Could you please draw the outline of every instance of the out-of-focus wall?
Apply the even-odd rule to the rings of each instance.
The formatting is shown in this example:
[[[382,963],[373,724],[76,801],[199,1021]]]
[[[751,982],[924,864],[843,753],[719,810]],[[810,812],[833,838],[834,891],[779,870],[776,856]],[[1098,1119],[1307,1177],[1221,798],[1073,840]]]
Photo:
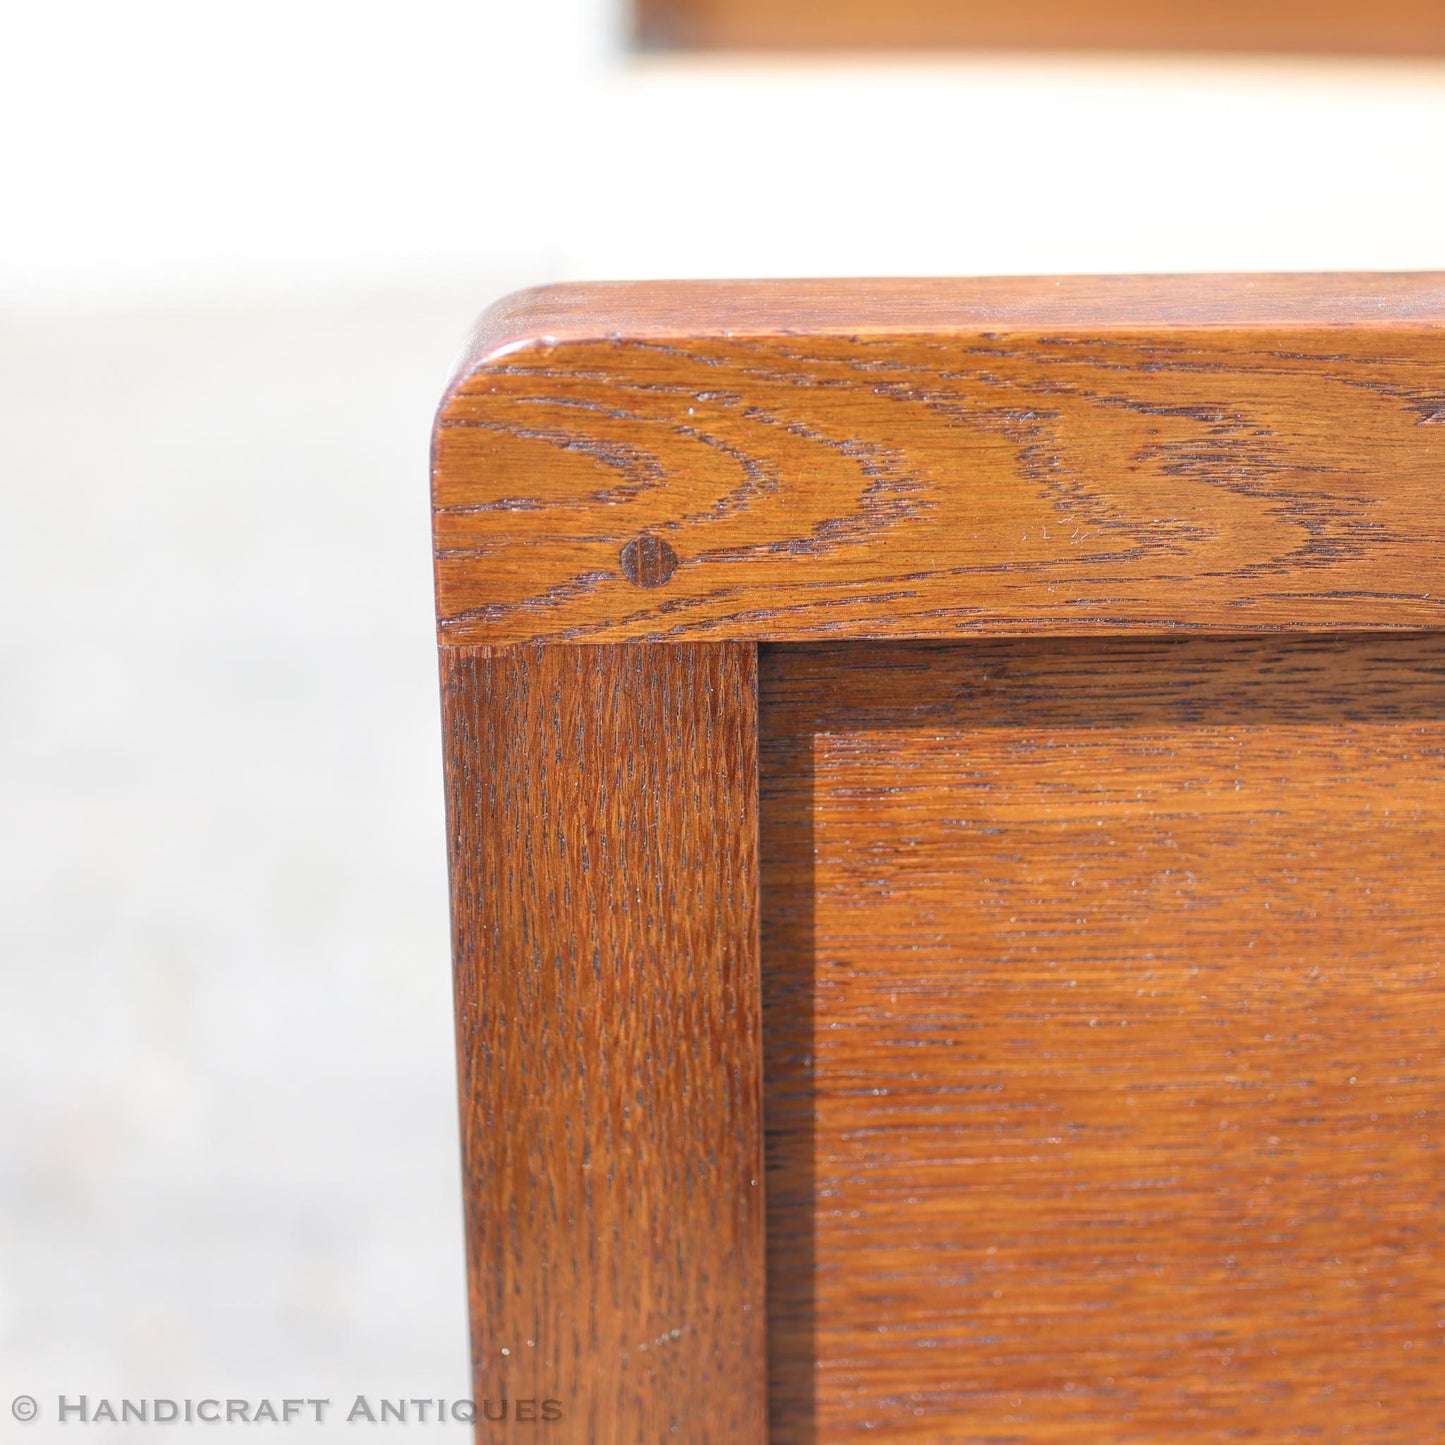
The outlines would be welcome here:
[[[1445,132],[1445,71],[1436,66],[977,58],[925,63],[627,60],[621,16],[601,0],[256,1],[244,7],[76,1],[8,7],[0,40],[0,1017],[0,1418],[27,1391],[41,1412],[18,1439],[74,1439],[55,1418],[56,1397],[328,1396],[338,1431],[353,1397],[453,1396],[466,1390],[462,1266],[425,474],[429,413],[473,312],[510,285],[557,276],[1436,266],[1445,263],[1445,191],[1434,182]],[[389,1438],[435,1439],[440,1426],[391,1426]]]
[[[936,61],[628,60],[623,0],[415,0],[405,6],[335,0],[260,0],[239,10],[162,0],[10,6],[0,58],[0,299],[104,301],[211,289],[364,286],[495,275],[837,273],[1434,266],[1445,227],[1445,192],[1431,183],[1445,129],[1445,71],[1437,64],[996,56]]]
[[[574,149],[615,23],[606,5],[570,0],[515,4],[492,0],[350,0],[258,0],[241,7],[198,5],[182,0],[70,0],[57,4],[7,6],[0,58],[0,207],[0,297],[100,301],[211,290],[412,285],[443,267],[478,274],[522,268],[542,276],[558,266],[571,160],[549,161]]]
[[[427,420],[466,298],[412,290],[340,297],[209,298],[166,309],[13,317],[0,325],[0,997],[0,1428],[5,1439],[75,1439],[79,1426],[57,1422],[57,1398],[459,1396],[466,1388],[461,1226],[425,474]],[[9,1402],[24,1392],[40,1401],[41,1418],[19,1433]],[[225,1426],[179,1426],[166,1438],[211,1438]],[[120,1439],[146,1439],[163,1427],[100,1427]]]

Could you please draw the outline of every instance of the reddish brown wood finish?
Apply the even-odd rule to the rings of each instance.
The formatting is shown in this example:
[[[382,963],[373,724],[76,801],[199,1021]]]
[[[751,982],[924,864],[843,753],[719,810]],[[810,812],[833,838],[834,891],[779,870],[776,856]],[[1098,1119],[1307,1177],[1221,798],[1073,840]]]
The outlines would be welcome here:
[[[1445,657],[1445,426],[1445,276],[1316,276],[555,287],[495,307],[438,415],[433,467],[476,1394],[560,1445],[765,1441],[759,1050],[766,1048],[773,1444],[1347,1439],[1401,1445],[1445,1436],[1445,1190],[1439,1165]],[[767,1026],[759,993],[757,642],[765,648],[762,912]]]
[[[442,657],[464,1167],[475,1388],[480,1409],[509,1423],[479,1426],[478,1438],[544,1438],[555,1445],[636,1445],[642,1441],[763,1445],[766,1411],[757,928],[755,648],[730,645],[443,650]]]
[[[1258,0],[1195,0],[1187,5],[1176,0],[637,0],[638,36],[644,47],[659,49],[912,50],[967,48],[1248,51],[1416,56],[1445,52],[1445,9],[1435,0]]]
[[[882,1441],[1096,1442],[1350,1440],[1409,1445],[1445,1437],[1445,1039],[1445,635],[1380,638],[1070,640],[765,649],[761,693],[773,1445]]]
[[[1202,630],[1417,628],[1445,624],[1445,515],[1439,505],[1445,430],[1445,278],[1436,276],[1087,278],[971,282],[771,283],[556,288],[503,302],[488,321],[438,417],[434,475],[439,631],[445,644],[561,640],[854,637]]]

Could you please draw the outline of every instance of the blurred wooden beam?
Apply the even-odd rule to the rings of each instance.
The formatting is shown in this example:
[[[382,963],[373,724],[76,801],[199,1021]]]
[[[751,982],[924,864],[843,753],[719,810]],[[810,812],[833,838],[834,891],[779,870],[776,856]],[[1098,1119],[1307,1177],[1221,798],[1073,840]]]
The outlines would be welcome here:
[[[641,48],[655,50],[752,50],[817,51],[981,49],[1250,52],[1419,56],[1445,54],[1445,0],[1193,0],[888,0],[636,0],[636,34]]]

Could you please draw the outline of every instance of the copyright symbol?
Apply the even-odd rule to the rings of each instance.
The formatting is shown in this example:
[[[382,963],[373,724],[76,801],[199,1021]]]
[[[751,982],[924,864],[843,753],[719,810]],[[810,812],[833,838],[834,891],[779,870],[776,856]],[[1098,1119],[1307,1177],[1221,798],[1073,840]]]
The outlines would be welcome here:
[[[17,1421],[24,1422],[34,1421],[38,1414],[38,1404],[34,1397],[22,1394],[14,1398],[11,1406],[12,1414]]]

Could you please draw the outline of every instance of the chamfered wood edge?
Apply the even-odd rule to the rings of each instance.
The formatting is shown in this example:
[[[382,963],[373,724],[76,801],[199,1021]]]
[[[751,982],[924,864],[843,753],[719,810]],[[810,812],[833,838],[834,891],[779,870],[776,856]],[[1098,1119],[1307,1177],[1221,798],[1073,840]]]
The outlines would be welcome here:
[[[1161,328],[1382,326],[1445,327],[1445,271],[1435,272],[1110,274],[1043,277],[746,279],[572,282],[526,288],[502,297],[483,312],[440,404],[439,420],[467,378],[521,350],[582,342],[647,341],[709,337],[818,336],[939,334],[990,326],[1013,333],[1064,325],[1102,331]]]

